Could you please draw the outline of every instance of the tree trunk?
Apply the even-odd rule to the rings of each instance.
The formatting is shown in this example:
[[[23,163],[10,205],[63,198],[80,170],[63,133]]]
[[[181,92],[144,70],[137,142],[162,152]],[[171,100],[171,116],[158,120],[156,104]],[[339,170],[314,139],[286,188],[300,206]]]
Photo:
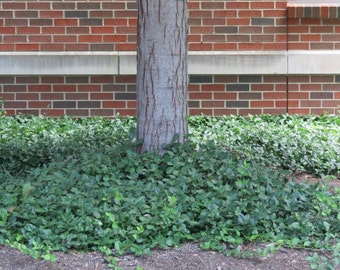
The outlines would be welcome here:
[[[139,152],[152,151],[156,151],[160,154],[164,154],[163,144],[170,144],[175,135],[179,136],[178,141],[184,143],[187,133],[187,95],[188,97],[187,76],[187,0],[138,0],[137,67],[137,139],[143,139],[143,143],[138,150]]]

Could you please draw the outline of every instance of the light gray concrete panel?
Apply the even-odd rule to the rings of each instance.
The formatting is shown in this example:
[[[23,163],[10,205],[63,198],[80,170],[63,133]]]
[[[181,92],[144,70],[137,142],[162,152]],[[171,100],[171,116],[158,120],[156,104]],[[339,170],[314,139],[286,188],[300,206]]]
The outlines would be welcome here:
[[[292,75],[299,74],[340,74],[340,51],[332,50],[305,51],[301,51],[297,50],[298,51],[288,51],[288,74]]]
[[[269,52],[257,51],[233,51],[219,52],[205,51],[189,52],[189,74],[206,75],[224,74],[247,75],[293,74],[340,74],[340,51],[333,50],[317,51],[306,51],[299,50],[290,52],[280,51]],[[0,52],[0,75],[120,75],[132,75],[136,74],[136,52],[45,52],[41,53],[37,52]]]
[[[49,52],[39,53],[35,52],[19,53],[12,52],[8,53],[1,52],[0,57],[0,75],[87,75],[91,74],[95,75],[104,74],[118,74],[118,65],[119,61],[117,53],[77,52]]]
[[[287,59],[286,52],[278,51],[265,52],[261,51],[249,51],[245,52],[237,51],[228,51],[224,52],[189,52],[189,74],[235,74],[239,75],[246,74],[286,74],[287,70]]]
[[[137,73],[137,59],[136,52],[120,52],[119,55],[120,59],[119,64],[119,72],[120,74],[133,75]]]

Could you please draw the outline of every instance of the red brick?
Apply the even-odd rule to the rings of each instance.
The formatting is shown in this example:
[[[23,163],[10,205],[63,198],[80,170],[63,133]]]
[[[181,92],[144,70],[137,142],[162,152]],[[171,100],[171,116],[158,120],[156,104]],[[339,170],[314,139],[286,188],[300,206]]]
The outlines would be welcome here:
[[[41,93],[40,95],[40,99],[43,100],[63,100],[64,98],[64,94],[62,93]]]
[[[65,115],[65,111],[64,110],[50,109],[42,109],[41,112],[42,115],[45,115],[49,117],[57,117]]]
[[[334,30],[333,26],[311,26],[310,28],[310,32],[313,33],[333,33]]]
[[[193,100],[197,100],[206,99],[211,100],[212,98],[212,93],[208,93],[196,92],[192,92],[190,93],[189,94],[189,99]]]
[[[313,50],[330,50],[334,49],[334,44],[332,43],[311,43],[310,45],[310,49]]]
[[[16,44],[15,47],[16,50],[19,51],[38,51],[40,47],[39,48],[39,44]]]
[[[17,93],[16,96],[16,100],[39,100],[39,94],[37,93]]]
[[[115,82],[118,83],[127,84],[131,83],[129,84],[135,84],[136,82],[136,76],[116,76],[115,78]]]
[[[114,11],[114,17],[117,18],[126,18],[137,17],[137,11],[127,11],[129,10],[117,11],[118,10]]]
[[[91,27],[91,30],[92,34],[113,34],[115,32],[115,28],[113,27],[108,27],[110,26],[106,27],[106,26],[104,27]]]
[[[15,34],[16,30],[16,28],[14,27],[1,27],[0,30],[0,34]]]
[[[292,99],[288,100],[288,107],[300,107],[300,101],[298,100],[290,100]]]
[[[63,51],[64,49],[64,45],[62,44],[54,44],[48,43],[46,44],[41,44],[40,50],[43,51]]]
[[[250,104],[251,104],[250,107],[255,107],[253,108],[260,107],[274,107],[274,101],[251,101]]]
[[[321,41],[321,35],[319,34],[302,34],[301,37],[301,41]]]
[[[335,25],[340,25],[340,19],[325,19],[321,21],[321,24],[326,25],[334,26]]]
[[[25,35],[5,35],[3,38],[3,42],[6,43],[23,43],[27,42],[27,36]]]
[[[213,99],[216,100],[236,100],[237,98],[237,93],[214,93]]]
[[[188,35],[188,42],[191,43],[196,43],[201,41],[201,35]]]
[[[47,83],[45,84],[52,83],[60,84],[64,83],[64,77],[62,76],[45,76],[41,77],[41,83]]]
[[[204,108],[221,108],[225,107],[225,102],[223,101],[201,101],[201,106]]]
[[[102,104],[103,108],[126,108],[126,101],[114,101],[110,100],[112,101],[103,101]]]
[[[69,116],[80,117],[88,117],[89,115],[89,110],[87,109],[66,109],[66,113],[65,114]]]
[[[28,19],[8,19],[5,21],[5,25],[8,27],[9,26],[15,26],[13,27],[20,26],[28,26],[29,22],[28,24]]]
[[[136,109],[119,109],[115,110],[116,114],[118,114],[122,116],[135,116],[136,114]]]
[[[121,18],[117,19],[119,18],[111,18],[109,19],[104,19],[104,25],[107,26],[128,26],[128,19],[124,18],[123,19]]]
[[[286,12],[288,12],[284,9],[280,9],[276,10],[275,9],[273,10],[264,10],[263,13],[263,17],[274,17],[278,18],[279,17],[283,17],[286,23]]]
[[[113,16],[113,11],[109,10],[90,10],[90,18],[112,18]]]
[[[127,108],[131,108],[136,109],[137,107],[137,101],[134,101],[131,100],[127,101]]]
[[[199,10],[191,11],[189,9],[189,17],[192,18],[197,18],[195,17],[202,18],[210,18],[214,17],[211,15],[213,14],[212,11],[203,11]]]
[[[227,18],[227,25],[231,26],[233,25],[237,26],[244,25],[250,25],[250,18]]]
[[[116,44],[115,47],[116,50],[119,51],[136,51],[136,44]]]
[[[266,99],[271,99],[276,100],[285,99],[287,98],[287,94],[286,93],[278,92],[264,92],[263,94],[263,98]]]
[[[226,20],[221,18],[213,18],[211,19],[203,19],[203,25],[214,25],[212,26],[221,25],[226,25]]]
[[[280,100],[276,100],[275,103],[275,107],[278,108],[286,108],[287,106],[287,101]]]
[[[107,75],[103,75],[101,76],[92,76],[91,79],[91,84],[98,83],[104,83],[108,84],[113,83],[114,79],[113,76]]]
[[[262,48],[262,43],[242,43],[240,44],[239,45],[239,49],[242,50],[261,50]]]
[[[43,108],[47,108],[51,107],[52,103],[53,102],[45,101],[29,101],[28,104],[28,108],[39,108],[37,109]]]
[[[40,27],[18,27],[16,31],[17,31],[17,34],[40,34]]]
[[[232,1],[230,2],[226,2],[226,9],[249,9],[249,1],[242,1],[238,2],[236,1]]]
[[[274,1],[250,1],[250,5],[251,9],[274,9]]]
[[[246,115],[248,116],[249,114],[253,115],[258,114],[262,114],[262,110],[260,109],[239,109],[238,112],[239,115]]]
[[[204,9],[224,9],[225,7],[225,3],[222,1],[218,2],[201,2],[201,8]]]
[[[101,35],[80,35],[78,38],[78,42],[84,42],[88,43],[97,42],[102,42],[103,40],[103,36]]]
[[[321,25],[321,21],[320,19],[306,18],[305,19],[301,19],[300,21],[301,25]]]
[[[113,93],[91,93],[90,96],[90,100],[113,100],[114,96]]]
[[[91,109],[90,112],[90,116],[98,116],[109,117],[113,117],[114,115],[114,110],[112,109]]]
[[[29,42],[34,43],[47,43],[52,42],[52,36],[48,35],[29,35],[28,38],[29,38]]]
[[[285,43],[270,43],[268,44],[264,43],[263,46],[263,50],[286,50],[287,48],[287,44]]]
[[[259,26],[242,26],[238,27],[240,35],[241,34],[250,34],[259,33],[257,34],[263,33],[263,27]]]
[[[289,100],[300,99],[309,99],[309,93],[307,92],[289,92],[288,94],[288,98]]]
[[[16,10],[17,9],[25,9],[26,7],[26,6],[25,2],[7,2],[2,4],[2,9]]]
[[[57,35],[53,36],[53,42],[58,43],[68,43],[73,42],[74,44],[77,40],[77,36],[67,35]]]
[[[78,24],[78,19],[70,18],[64,18],[62,19],[54,19],[54,25],[57,26],[69,26],[67,27],[73,26],[77,26]]]
[[[47,10],[51,9],[51,5],[50,2],[28,2],[27,5],[27,9],[30,10],[34,9],[41,10]]]
[[[25,101],[7,101],[6,103],[5,101],[4,107],[5,109],[10,108],[27,108],[27,102]]]
[[[200,43],[198,44],[189,44],[189,50],[196,51],[202,51],[206,50],[207,51],[211,51],[213,47],[213,44],[211,43]]]
[[[239,18],[240,17],[244,17],[248,18],[257,17],[262,17],[262,13],[261,10],[241,10],[237,12]]]
[[[215,10],[213,13],[213,17],[216,18],[221,17],[225,18],[232,17],[237,17],[237,11],[235,10]]]
[[[62,84],[64,85],[53,85],[53,92],[76,92],[76,85],[68,85]]]
[[[218,116],[231,115],[237,115],[237,109],[230,109],[224,108],[226,109],[215,109],[213,110],[214,114],[214,116]]]
[[[325,35],[322,35],[322,41],[340,41],[340,35],[338,34],[327,35],[329,34]]]
[[[302,26],[298,25],[300,26],[289,26],[288,29],[288,33],[309,33],[309,27],[307,26]],[[314,33],[316,31],[312,31],[312,30],[310,31]]]
[[[293,114],[308,114],[310,113],[309,109],[305,109],[293,108],[288,108],[288,113]]]
[[[210,33],[210,34],[214,33],[214,27],[212,26],[197,26],[193,27],[190,27],[190,33],[193,34],[203,34]]]
[[[42,28],[42,33],[45,34],[65,34],[66,32],[66,28],[64,27],[42,27],[41,30]]]
[[[220,92],[221,91],[225,91],[225,87],[226,88],[224,84],[205,84],[207,85],[202,85],[202,91],[216,91]]]
[[[301,100],[300,102],[300,106],[303,107],[321,107],[321,100]]]
[[[212,115],[213,110],[211,109],[201,109],[193,108],[189,108],[189,115],[201,115],[201,114],[209,116]]]
[[[40,16],[38,17],[43,18],[52,18],[54,19],[59,18],[63,18],[64,14],[62,11],[58,11],[54,10],[45,11],[41,10],[40,12]]]
[[[322,108],[318,109],[314,108],[311,108],[310,111],[311,114],[320,114],[318,115],[327,113],[330,114],[335,114],[335,110],[332,108]]]
[[[225,42],[226,36],[224,35],[220,35],[214,34],[216,35],[203,35],[202,40],[204,42],[215,42],[213,43],[218,42]]]
[[[237,44],[235,43],[214,43],[213,45],[213,49],[217,51],[224,51],[233,50],[237,50]]]
[[[189,1],[188,4],[188,9],[191,10],[195,9],[199,9],[200,5],[200,3],[196,1],[197,2]]]
[[[288,43],[288,49],[291,50],[308,50],[309,48],[309,44],[307,43]]]
[[[45,84],[47,85],[42,84],[36,85],[30,85],[29,83],[28,88],[28,92],[51,92],[52,90],[52,89],[51,85]]]
[[[340,91],[340,83],[336,83],[338,84],[323,84],[323,87],[322,87],[324,91]]]
[[[83,85],[78,85],[78,91],[81,92],[100,92],[101,90],[101,85],[87,84]]]
[[[104,35],[103,37],[103,41],[106,42],[126,42],[127,40],[127,36],[125,35]]]

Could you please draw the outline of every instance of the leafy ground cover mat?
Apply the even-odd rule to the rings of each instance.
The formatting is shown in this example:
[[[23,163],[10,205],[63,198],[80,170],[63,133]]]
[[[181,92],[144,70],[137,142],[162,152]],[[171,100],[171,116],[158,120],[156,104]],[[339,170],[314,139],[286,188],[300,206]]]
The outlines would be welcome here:
[[[256,118],[191,118],[192,136],[185,145],[174,143],[166,146],[167,152],[162,156],[152,153],[136,154],[135,149],[138,143],[134,139],[134,118],[102,119],[48,119],[41,117],[17,117],[1,119],[0,146],[0,193],[0,243],[17,249],[37,259],[41,258],[52,262],[58,260],[55,252],[84,252],[90,256],[101,253],[108,266],[119,269],[122,258],[133,254],[143,259],[145,254],[159,249],[159,259],[165,254],[177,254],[189,250],[173,248],[188,245],[194,250],[199,247],[203,252],[192,256],[193,260],[203,258],[209,252],[216,251],[223,255],[248,258],[251,262],[274,251],[278,254],[288,248],[303,249],[303,252],[312,251],[302,263],[308,262],[312,269],[335,269],[339,263],[340,237],[340,194],[338,189],[329,187],[327,183],[299,183],[290,169],[305,171],[321,175],[326,179],[337,179],[339,170],[339,132],[332,132],[338,129],[338,118],[326,117],[322,118],[279,116]],[[286,141],[276,127],[285,131],[286,126],[292,126],[294,121],[294,142],[299,140],[307,146],[300,151],[296,144],[289,143],[268,147],[265,142],[273,142],[273,134],[279,134],[277,140]],[[242,143],[238,149],[234,147],[239,141],[227,144],[224,126],[232,123],[236,129],[251,131],[249,137],[239,136]],[[281,145],[295,161],[285,166],[278,161]],[[255,140],[252,136],[261,125],[272,132],[261,132],[261,140]],[[256,155],[255,144],[267,150]],[[216,127],[216,134],[208,139],[209,130]],[[310,136],[316,128],[318,136]],[[260,243],[272,243],[268,247]],[[314,152],[323,152],[320,157]],[[271,155],[263,155],[271,150]]]

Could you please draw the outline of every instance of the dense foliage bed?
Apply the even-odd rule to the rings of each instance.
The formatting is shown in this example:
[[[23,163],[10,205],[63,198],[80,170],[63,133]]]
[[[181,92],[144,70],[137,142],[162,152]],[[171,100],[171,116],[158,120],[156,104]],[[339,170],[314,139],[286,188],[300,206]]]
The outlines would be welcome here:
[[[134,140],[135,118],[104,119],[100,118],[83,119],[16,116],[12,117],[0,117],[0,244],[7,244],[33,256],[53,260],[52,250],[98,250],[105,253],[112,266],[117,255],[130,252],[140,255],[148,252],[154,247],[176,246],[184,242],[192,241],[200,243],[201,247],[237,255],[242,253],[238,245],[254,241],[274,243],[269,248],[257,252],[262,254],[283,246],[333,251],[333,260],[329,261],[326,257],[310,257],[313,266],[318,267],[323,264],[331,267],[339,263],[340,211],[340,194],[326,185],[298,183],[290,177],[291,171],[296,170],[314,173],[327,179],[339,174],[340,162],[340,118],[328,116],[296,116],[286,115],[274,116],[264,115],[244,117],[193,117],[189,118],[190,132],[187,144],[180,145],[175,142],[166,146],[168,152],[161,157],[154,153],[136,154],[134,150],[138,143]]]

